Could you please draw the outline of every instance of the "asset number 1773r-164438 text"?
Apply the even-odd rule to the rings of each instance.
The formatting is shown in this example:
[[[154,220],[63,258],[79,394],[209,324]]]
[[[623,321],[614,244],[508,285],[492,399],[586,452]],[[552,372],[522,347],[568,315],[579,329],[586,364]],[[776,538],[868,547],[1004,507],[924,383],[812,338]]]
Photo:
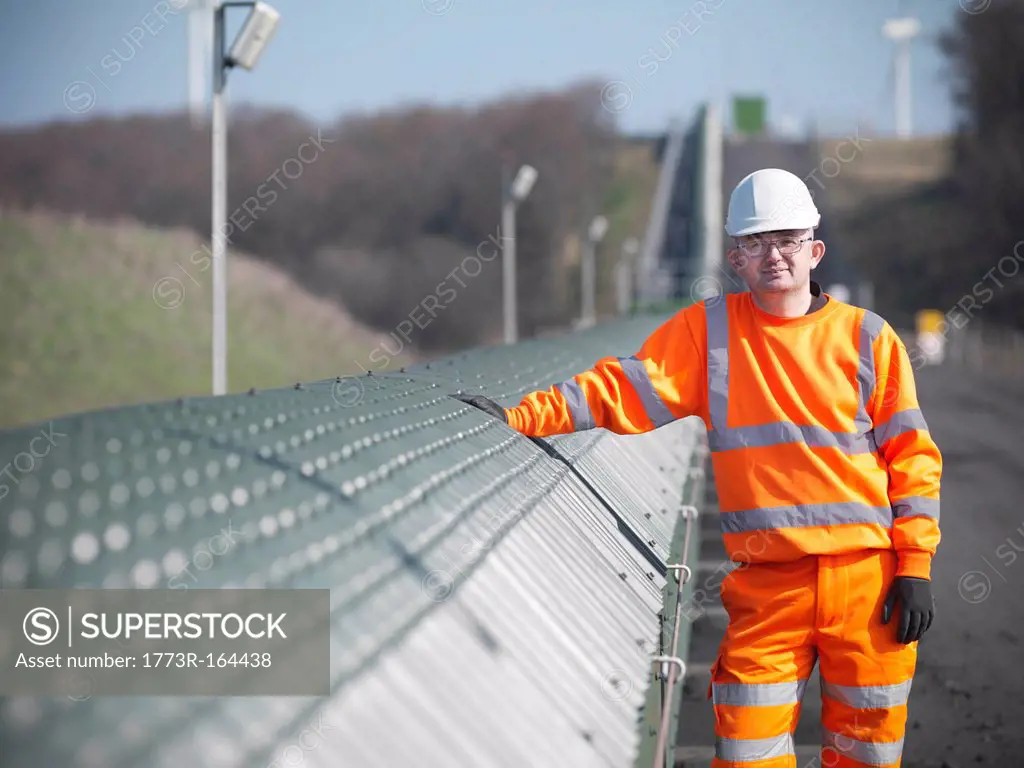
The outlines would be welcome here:
[[[271,654],[267,652],[204,654],[173,652],[148,652],[143,654],[143,666],[147,668],[183,668],[270,667],[272,659]]]

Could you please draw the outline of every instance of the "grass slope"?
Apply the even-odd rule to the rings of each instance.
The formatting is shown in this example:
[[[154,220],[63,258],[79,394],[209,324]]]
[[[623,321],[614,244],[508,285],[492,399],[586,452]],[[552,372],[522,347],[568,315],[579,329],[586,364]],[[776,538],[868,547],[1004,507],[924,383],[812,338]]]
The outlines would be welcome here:
[[[56,214],[0,211],[0,428],[96,408],[210,393],[211,382],[211,269],[189,259],[202,245],[193,233],[149,230],[130,223],[101,224]],[[233,252],[229,259],[228,391],[278,387],[371,368],[368,354],[385,337],[362,327],[336,305],[308,294],[277,269]],[[394,370],[410,360],[395,360],[387,370]]]
[[[832,215],[843,216],[877,200],[914,192],[916,188],[937,182],[947,175],[951,167],[953,146],[951,138],[939,136],[903,140],[884,137],[865,137],[859,149],[847,139],[823,139],[818,144],[819,155],[822,159],[817,176],[826,188],[826,202]]]

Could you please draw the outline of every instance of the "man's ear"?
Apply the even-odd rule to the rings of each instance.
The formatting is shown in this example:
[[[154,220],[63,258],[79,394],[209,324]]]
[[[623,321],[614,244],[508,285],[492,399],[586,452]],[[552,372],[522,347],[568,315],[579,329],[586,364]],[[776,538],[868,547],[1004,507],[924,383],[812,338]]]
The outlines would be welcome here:
[[[815,240],[812,242],[811,263],[811,269],[815,268],[822,260],[826,251],[826,247],[824,242],[820,240]]]
[[[728,250],[726,256],[731,267],[738,272],[746,265],[747,257],[743,254],[742,250],[737,247],[733,247]]]

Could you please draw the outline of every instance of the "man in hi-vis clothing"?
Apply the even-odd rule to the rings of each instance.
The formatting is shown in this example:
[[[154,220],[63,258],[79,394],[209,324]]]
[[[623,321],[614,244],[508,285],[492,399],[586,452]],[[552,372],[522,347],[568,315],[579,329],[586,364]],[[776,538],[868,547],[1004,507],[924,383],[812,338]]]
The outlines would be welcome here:
[[[717,734],[715,766],[776,768],[796,766],[793,736],[807,679],[820,661],[824,766],[899,766],[918,641],[933,621],[930,566],[940,538],[938,525],[941,458],[918,404],[912,369],[904,344],[880,316],[827,296],[809,276],[825,255],[825,244],[813,238],[821,217],[806,186],[797,176],[778,169],[762,169],[741,180],[730,197],[726,229],[735,241],[727,257],[750,291],[716,297],[685,308],[655,330],[634,356],[602,358],[593,368],[547,390],[531,393],[512,409],[480,396],[459,396],[526,435],[541,437],[600,427],[621,434],[644,433],[677,419],[698,415],[707,425],[726,550],[737,566],[721,583],[721,597],[730,619],[714,665],[709,693],[713,700]]]

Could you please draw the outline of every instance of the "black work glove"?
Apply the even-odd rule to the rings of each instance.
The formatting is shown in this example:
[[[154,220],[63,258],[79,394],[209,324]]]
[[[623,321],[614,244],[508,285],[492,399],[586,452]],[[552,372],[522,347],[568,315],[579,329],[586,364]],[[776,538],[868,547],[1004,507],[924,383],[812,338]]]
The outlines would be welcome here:
[[[480,395],[453,394],[451,397],[466,403],[479,409],[501,420],[507,424],[508,421],[503,407],[496,402],[484,396]]]
[[[882,624],[888,624],[894,612],[895,602],[899,600],[899,622],[897,632],[897,640],[901,643],[905,644],[919,640],[932,623],[935,615],[935,607],[931,589],[930,580],[914,577],[901,577],[897,576],[891,586],[883,607]]]

